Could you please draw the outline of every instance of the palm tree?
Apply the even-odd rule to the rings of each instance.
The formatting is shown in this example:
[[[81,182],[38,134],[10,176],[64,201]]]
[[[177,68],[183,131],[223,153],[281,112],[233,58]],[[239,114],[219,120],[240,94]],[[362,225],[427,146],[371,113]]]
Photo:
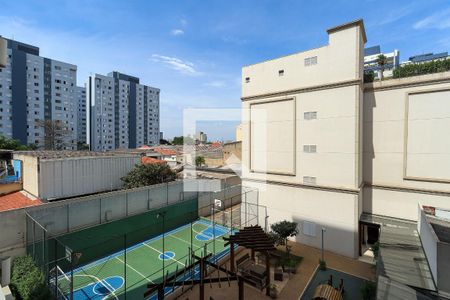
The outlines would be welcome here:
[[[380,80],[384,79],[383,78],[385,66],[387,63],[387,57],[385,55],[381,54],[377,56],[377,63],[380,69]]]

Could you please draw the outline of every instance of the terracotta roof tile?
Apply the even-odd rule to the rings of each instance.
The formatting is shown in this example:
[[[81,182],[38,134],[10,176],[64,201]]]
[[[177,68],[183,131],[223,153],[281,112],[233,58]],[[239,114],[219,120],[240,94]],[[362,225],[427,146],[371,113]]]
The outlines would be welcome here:
[[[20,191],[1,196],[0,197],[0,211],[3,211],[15,209],[44,204],[43,203],[40,199],[32,197],[33,196],[28,196],[24,193]]]
[[[141,159],[141,163],[144,164],[164,164],[168,163],[166,161],[154,158],[145,156],[144,155]]]
[[[170,149],[157,148],[154,148],[155,151],[160,153],[160,154],[169,156],[170,155],[175,155],[178,153],[174,150]]]

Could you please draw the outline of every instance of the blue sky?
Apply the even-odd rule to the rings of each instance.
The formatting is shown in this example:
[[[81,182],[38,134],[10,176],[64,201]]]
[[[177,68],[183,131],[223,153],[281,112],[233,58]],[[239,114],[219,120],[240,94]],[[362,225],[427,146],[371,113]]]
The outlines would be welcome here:
[[[450,0],[402,1],[367,0],[355,1],[336,0],[332,1],[271,1],[265,0],[243,1],[200,1],[182,0],[146,1],[74,1],[0,1],[0,35],[41,47],[41,55],[78,65],[78,84],[82,85],[90,73],[105,74],[113,70],[119,71],[140,77],[142,83],[161,88],[161,128],[167,138],[182,134],[182,112],[184,108],[240,108],[240,75],[242,66],[327,44],[327,28],[359,18],[364,18],[368,40],[367,46],[380,44],[384,52],[400,49],[401,61],[417,53],[446,51],[450,49]],[[198,129],[209,133],[209,138],[229,140],[234,138],[235,122],[219,122]]]

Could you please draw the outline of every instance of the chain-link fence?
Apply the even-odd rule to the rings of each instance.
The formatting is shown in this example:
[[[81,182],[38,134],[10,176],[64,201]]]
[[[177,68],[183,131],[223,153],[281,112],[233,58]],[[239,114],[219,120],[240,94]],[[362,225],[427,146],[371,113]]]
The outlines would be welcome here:
[[[106,297],[114,299],[142,299],[148,284],[160,283],[165,278],[178,274],[180,279],[197,278],[199,270],[190,267],[193,263],[193,254],[202,257],[209,255],[211,260],[218,261],[227,255],[229,248],[223,238],[244,227],[257,224],[265,228],[267,223],[267,209],[257,204],[258,191],[240,186],[232,186],[216,192],[204,192],[196,193],[196,197],[177,196],[175,192],[167,190],[177,201],[168,200],[164,203],[156,198],[150,202],[157,201],[158,205],[148,205],[150,209],[142,213],[129,215],[112,221],[105,220],[98,216],[99,225],[92,226],[91,215],[87,216],[88,221],[83,223],[83,209],[78,215],[79,220],[73,221],[74,214],[71,210],[88,204],[73,205],[69,204],[56,208],[66,213],[67,227],[62,235],[59,226],[55,226],[53,222],[61,223],[62,216],[55,216],[49,219],[42,218],[51,212],[35,211],[33,215],[27,213],[27,251],[44,272],[49,286],[57,299],[102,299]],[[107,210],[98,208],[96,213],[105,214]],[[171,292],[175,287],[165,287],[165,293]],[[128,199],[136,199],[128,195],[126,205],[131,207]],[[106,200],[99,199],[101,205],[106,205]],[[71,226],[75,222],[85,227]],[[249,198],[253,203],[248,203]],[[109,213],[114,216],[114,211]]]

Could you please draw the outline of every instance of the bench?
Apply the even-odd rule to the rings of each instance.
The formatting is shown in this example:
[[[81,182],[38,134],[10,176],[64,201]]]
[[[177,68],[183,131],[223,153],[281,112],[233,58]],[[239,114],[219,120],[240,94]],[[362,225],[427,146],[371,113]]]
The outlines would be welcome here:
[[[266,267],[260,265],[256,265],[250,258],[248,253],[236,261],[237,268],[240,273],[249,281],[259,288],[264,288],[267,275]]]

